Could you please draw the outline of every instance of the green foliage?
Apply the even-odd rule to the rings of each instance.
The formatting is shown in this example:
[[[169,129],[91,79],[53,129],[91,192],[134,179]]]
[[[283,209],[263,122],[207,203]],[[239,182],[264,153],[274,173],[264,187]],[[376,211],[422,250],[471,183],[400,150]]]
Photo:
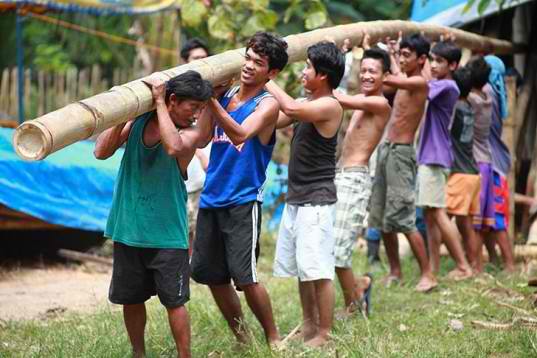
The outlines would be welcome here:
[[[463,9],[463,13],[467,13],[471,8],[477,4],[477,11],[479,15],[483,15],[485,11],[489,6],[492,0],[468,0],[464,8]],[[495,1],[501,10],[506,3],[512,1],[510,0],[495,0]]]
[[[26,17],[23,24],[23,42],[25,66],[42,70],[53,71],[64,71],[72,67],[86,68],[98,63],[105,71],[105,74],[110,75],[114,67],[122,66],[132,67],[132,60],[135,55],[135,49],[131,46],[113,42],[53,24],[43,22],[31,17]],[[48,17],[65,21],[88,28],[123,37],[129,37],[128,30],[132,23],[132,18],[128,16],[94,16],[78,14],[64,14],[46,13]],[[15,16],[11,14],[0,17],[0,28],[6,36],[6,41],[0,42],[0,51],[3,55],[0,63],[0,67],[12,67],[16,65],[15,22]]]
[[[35,49],[35,56],[33,62],[36,67],[42,70],[52,72],[64,72],[69,69],[74,67],[70,61],[68,54],[64,52],[62,46],[55,44],[44,44],[38,44]]]

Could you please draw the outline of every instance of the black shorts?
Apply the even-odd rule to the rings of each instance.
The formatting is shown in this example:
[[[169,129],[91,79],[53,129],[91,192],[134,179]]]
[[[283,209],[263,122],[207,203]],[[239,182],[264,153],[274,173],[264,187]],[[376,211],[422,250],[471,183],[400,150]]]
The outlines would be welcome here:
[[[166,249],[133,247],[114,241],[113,260],[113,270],[109,293],[109,300],[116,304],[139,304],[144,302],[154,295],[158,295],[160,301],[165,307],[172,308],[184,305],[190,298],[189,283],[190,273],[188,249]]]
[[[229,284],[232,278],[235,285],[242,286],[258,282],[256,267],[259,254],[259,235],[261,227],[261,204],[256,201],[245,204],[231,207],[212,209],[199,209],[196,227],[196,239],[194,243],[191,263],[192,277],[198,283],[209,285],[218,285]]]

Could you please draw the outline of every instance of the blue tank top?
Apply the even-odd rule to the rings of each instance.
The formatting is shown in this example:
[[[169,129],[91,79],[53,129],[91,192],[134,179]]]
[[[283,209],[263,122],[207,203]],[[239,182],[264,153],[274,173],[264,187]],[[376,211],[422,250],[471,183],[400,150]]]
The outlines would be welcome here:
[[[266,178],[266,170],[271,158],[275,142],[275,130],[267,146],[262,144],[257,136],[251,138],[236,147],[220,127],[216,126],[214,132],[208,168],[203,190],[201,194],[200,203],[200,208],[220,208],[239,205],[249,202],[263,200],[263,188]],[[238,124],[242,124],[247,117],[254,112],[261,100],[271,95],[267,91],[262,91],[247,101],[235,110],[228,113]],[[226,108],[232,98],[240,88],[235,86],[227,92],[220,100],[221,107]]]

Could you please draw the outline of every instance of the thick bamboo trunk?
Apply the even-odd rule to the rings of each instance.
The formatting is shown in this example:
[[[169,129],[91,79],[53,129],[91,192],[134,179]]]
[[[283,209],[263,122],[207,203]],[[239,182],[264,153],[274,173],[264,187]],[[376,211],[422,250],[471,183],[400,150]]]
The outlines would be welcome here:
[[[152,99],[150,90],[139,79],[120,86],[114,87],[108,91],[77,102],[23,124],[16,130],[13,141],[15,149],[19,156],[27,160],[39,160],[66,146],[89,137],[115,125],[129,120],[152,109]],[[395,38],[400,30],[405,34],[421,31],[431,39],[438,39],[440,35],[450,32],[456,36],[456,42],[462,47],[482,52],[504,54],[513,52],[513,45],[509,42],[488,38],[460,30],[440,26],[402,21],[372,21],[326,28],[286,37],[290,63],[305,59],[306,49],[311,45],[320,41],[329,39],[341,45],[346,38],[350,39],[353,45],[359,45],[365,32],[369,34],[373,43],[388,36]],[[226,51],[226,52],[158,73],[162,78],[167,79],[189,70],[196,70],[206,79],[216,84],[226,81],[239,72],[242,64],[244,49]]]

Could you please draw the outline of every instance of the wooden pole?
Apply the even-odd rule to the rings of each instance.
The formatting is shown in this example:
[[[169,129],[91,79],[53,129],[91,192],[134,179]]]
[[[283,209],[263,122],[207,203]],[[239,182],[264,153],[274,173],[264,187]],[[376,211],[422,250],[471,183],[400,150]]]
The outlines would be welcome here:
[[[515,209],[514,198],[516,183],[515,179],[516,157],[517,127],[520,125],[517,123],[516,108],[517,99],[516,86],[516,79],[511,76],[505,77],[505,81],[509,110],[507,118],[505,119],[503,131],[502,135],[502,139],[507,146],[511,155],[512,163],[509,173],[506,173],[509,187],[509,222],[508,233],[512,243],[515,238]]]
[[[31,121],[27,121],[17,128],[13,139],[15,150],[20,157],[27,160],[41,160],[51,153],[73,143],[90,137],[118,124],[125,122],[152,109],[153,102],[150,90],[141,80],[136,80],[69,105]],[[443,34],[450,33],[454,35],[459,46],[481,52],[504,54],[514,52],[514,47],[510,42],[489,38],[456,29],[435,25],[393,20],[364,22],[316,30],[300,34],[287,36],[289,62],[305,60],[307,47],[320,41],[330,39],[340,46],[347,37],[354,46],[361,44],[364,32],[369,34],[373,43],[388,36],[395,38],[401,30],[404,34],[420,32],[431,39],[436,40]],[[226,81],[239,73],[243,62],[243,49],[233,50],[154,74],[166,80],[188,70],[196,70],[206,79],[216,84]]]

